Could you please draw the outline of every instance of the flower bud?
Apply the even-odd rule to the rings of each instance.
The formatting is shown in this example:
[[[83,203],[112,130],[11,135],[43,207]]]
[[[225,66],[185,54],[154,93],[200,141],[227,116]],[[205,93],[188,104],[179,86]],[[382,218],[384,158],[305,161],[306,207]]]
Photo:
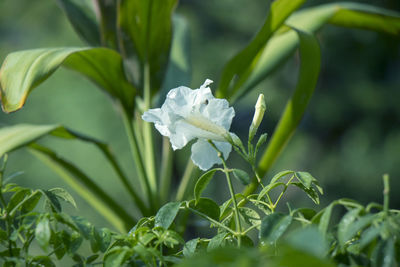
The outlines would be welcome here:
[[[263,94],[260,94],[256,103],[255,107],[255,111],[251,125],[249,131],[249,140],[251,141],[253,139],[262,120],[266,109],[266,106],[264,96]]]

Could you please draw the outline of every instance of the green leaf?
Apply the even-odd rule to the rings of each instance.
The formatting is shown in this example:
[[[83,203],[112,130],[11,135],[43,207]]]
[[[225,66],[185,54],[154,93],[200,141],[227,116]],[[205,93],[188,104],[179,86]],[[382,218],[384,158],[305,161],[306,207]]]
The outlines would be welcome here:
[[[55,212],[60,213],[62,209],[61,205],[58,199],[55,194],[49,191],[45,190],[40,190],[46,198],[45,199],[48,204],[49,207],[51,207],[51,210]]]
[[[309,102],[316,86],[320,69],[320,49],[317,39],[313,36],[307,33],[296,30],[300,41],[300,56],[301,60],[299,78],[296,88],[290,100],[288,101],[265,152],[260,160],[259,166],[260,174],[264,175],[279,155],[296,129],[301,120]]]
[[[307,195],[314,203],[318,205],[320,202],[318,192],[312,187],[307,188],[301,183],[295,182],[291,182],[290,184],[295,186],[299,188],[304,191]]]
[[[262,189],[257,198],[258,202],[259,201],[267,194],[273,189],[279,186],[287,187],[285,183],[278,182],[274,182],[276,183],[271,183],[267,185],[267,186]]]
[[[137,91],[126,79],[122,65],[122,60],[119,54],[112,50],[104,48],[53,48],[51,49],[37,49],[15,52],[8,55],[4,61],[0,71],[0,94],[2,102],[2,107],[5,112],[11,112],[20,109],[24,104],[29,93],[61,66],[65,66],[82,74],[91,80],[110,95],[121,102],[125,109],[132,110],[134,105],[134,97]]]
[[[133,249],[126,247],[118,247],[120,246],[112,248],[110,251],[108,251],[104,257],[104,266],[107,267],[122,266],[126,259],[130,257],[133,253]]]
[[[41,256],[37,256],[33,257],[30,263],[34,266],[40,266],[53,267],[57,266],[54,264],[49,256],[39,255]]]
[[[395,242],[394,238],[390,238],[387,240],[381,240],[375,248],[372,254],[372,267],[389,267],[396,266],[395,249]]]
[[[71,195],[65,190],[62,188],[54,188],[49,190],[47,190],[59,198],[72,205],[76,208],[77,208],[75,201]]]
[[[245,171],[238,169],[233,169],[232,171],[235,178],[239,180],[243,185],[247,185],[249,184],[251,180],[249,176]]]
[[[281,213],[276,212],[274,213],[266,216],[262,219],[261,226],[259,233],[259,237],[262,241],[263,242],[267,242],[271,244],[275,243],[279,238],[287,229],[290,225],[292,221],[292,216]]]
[[[334,208],[334,203],[333,203],[328,206],[321,212],[323,212],[321,217],[319,223],[318,227],[321,232],[325,235],[327,234],[329,224],[332,212],[333,206]]]
[[[304,251],[315,256],[319,258],[323,258],[328,252],[328,246],[327,242],[324,237],[319,230],[315,227],[306,227],[290,234],[287,240],[290,245],[302,251]]]
[[[28,199],[28,198],[31,194],[31,190],[27,188],[21,188],[13,194],[9,201],[7,205],[7,209],[6,209],[9,214],[12,214],[14,209],[19,206],[23,204],[20,203],[25,200],[23,199]]]
[[[187,258],[193,256],[195,254],[196,250],[198,244],[200,239],[198,238],[194,238],[196,239],[192,239],[186,242],[183,248],[183,255]]]
[[[178,213],[180,208],[181,203],[179,202],[171,202],[166,204],[162,207],[160,209],[157,213],[155,217],[155,226],[157,227],[161,227],[165,229],[168,229],[174,220]]]
[[[197,181],[194,188],[194,196],[197,204],[200,198],[202,193],[205,189],[213,177],[216,171],[220,169],[211,169],[202,175]]]
[[[212,200],[208,198],[200,198],[197,204],[196,205],[194,200],[193,200],[189,202],[189,207],[201,213],[202,214],[207,216],[217,221],[219,221],[220,211],[219,206]]]
[[[37,241],[41,248],[45,251],[47,251],[47,247],[48,247],[51,235],[50,225],[49,220],[47,217],[43,217],[38,220],[35,230],[35,237]]]
[[[100,24],[101,40],[102,45],[116,49],[118,48],[117,31],[117,1],[101,0],[92,0],[95,7],[97,18]]]
[[[152,0],[148,1],[136,0],[121,0],[118,10],[118,25],[122,33],[129,38],[129,41],[133,43],[133,47],[125,46],[124,49],[129,55],[134,55],[138,57],[142,70],[148,66],[149,72],[151,79],[151,89],[153,94],[159,90],[163,80],[168,62],[172,36],[172,15],[178,0]]]
[[[287,171],[282,171],[278,173],[271,179],[270,184],[272,184],[276,182],[283,177],[290,174],[294,174],[295,173],[294,171],[286,170]]]
[[[338,225],[338,240],[341,247],[343,247],[344,246],[346,241],[348,241],[347,236],[348,236],[347,232],[349,227],[353,224],[359,215],[359,214],[361,211],[361,209],[360,208],[356,208],[347,212],[342,218]]]
[[[290,14],[300,7],[306,0],[277,0],[272,3],[265,22],[263,26],[259,32],[246,48],[239,53],[227,63],[223,70],[219,87],[217,92],[217,96],[226,98],[231,97],[238,91],[240,87],[247,79],[259,59],[259,55],[265,45],[274,33],[284,22]],[[235,84],[229,88],[232,82]]]
[[[49,149],[37,144],[32,144],[30,147],[30,151],[38,158],[51,168],[70,186],[106,219],[120,231],[124,231],[134,224],[135,220],[116,202],[84,173],[71,163],[63,159]]]
[[[259,214],[254,210],[250,208],[246,207],[239,207],[239,213],[242,218],[243,218],[244,222],[245,222],[251,226],[260,224],[260,219],[261,221]]]
[[[207,247],[207,251],[209,252],[210,251],[218,248],[222,246],[224,240],[229,234],[230,233],[222,232],[213,237],[210,241]]]
[[[77,0],[57,0],[57,2],[66,14],[70,23],[81,38],[85,41],[90,45],[95,46],[99,46],[101,42],[100,41],[100,35],[99,28],[97,24],[94,12],[89,5],[87,1]]]
[[[379,227],[371,226],[362,233],[360,238],[359,243],[360,250],[364,249],[364,247],[368,246],[370,243],[378,237],[382,229],[382,227]]]
[[[372,214],[368,214],[364,216],[360,218],[359,218],[351,223],[348,223],[348,224],[344,222],[339,224],[338,237],[339,241],[342,246],[348,241],[352,239],[358,232],[363,230],[366,227],[372,223],[372,222],[376,217],[376,216]]]
[[[316,180],[310,173],[306,172],[296,172],[295,175],[298,180],[308,189],[309,189],[314,181],[316,181]]]

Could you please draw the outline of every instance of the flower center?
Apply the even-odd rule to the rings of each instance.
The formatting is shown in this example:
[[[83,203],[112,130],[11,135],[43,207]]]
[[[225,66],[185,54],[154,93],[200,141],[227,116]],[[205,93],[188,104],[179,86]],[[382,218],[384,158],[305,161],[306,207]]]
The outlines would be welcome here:
[[[229,134],[227,130],[221,126],[218,125],[214,123],[200,114],[196,114],[198,115],[190,115],[188,116],[184,119],[187,123],[192,125],[202,130],[206,131],[215,135],[217,135],[211,139],[221,141],[226,141],[225,137]]]

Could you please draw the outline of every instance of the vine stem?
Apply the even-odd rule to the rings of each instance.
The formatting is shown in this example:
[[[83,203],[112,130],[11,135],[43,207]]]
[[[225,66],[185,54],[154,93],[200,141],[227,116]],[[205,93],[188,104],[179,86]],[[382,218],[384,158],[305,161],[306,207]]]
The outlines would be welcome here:
[[[229,189],[234,207],[234,213],[236,224],[236,235],[238,239],[238,247],[242,247],[241,246],[242,228],[239,216],[239,212],[236,198],[235,194],[230,177],[230,173],[229,175],[230,170],[227,166],[224,157],[223,159],[223,154],[215,145],[211,140],[207,141],[210,143],[213,148],[217,151],[218,155],[218,156],[221,160],[224,168],[223,171],[225,174]]]

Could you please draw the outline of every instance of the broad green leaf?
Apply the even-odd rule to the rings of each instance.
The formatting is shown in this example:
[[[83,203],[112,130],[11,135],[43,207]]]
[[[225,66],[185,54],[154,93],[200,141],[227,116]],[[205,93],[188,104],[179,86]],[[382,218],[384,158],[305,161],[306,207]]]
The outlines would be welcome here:
[[[213,177],[216,171],[220,169],[211,169],[202,175],[197,181],[194,188],[194,196],[197,204],[200,198],[202,193],[205,189]]]
[[[56,267],[55,262],[54,264],[50,256],[39,255],[41,256],[37,256],[33,257],[30,263],[34,266],[39,266],[54,267],[52,266]]]
[[[224,240],[228,235],[230,233],[222,232],[213,237],[208,244],[207,249],[207,251],[210,251],[218,248],[222,246]]]
[[[271,244],[275,243],[279,238],[286,230],[290,225],[292,221],[292,217],[290,215],[286,215],[282,213],[275,212],[275,213],[266,216],[262,219],[261,226],[259,233],[259,237],[262,241],[263,242],[267,242]]]
[[[382,227],[381,226],[375,227],[377,226],[372,226],[362,232],[359,242],[360,251],[361,250],[368,245],[374,240],[378,237],[382,229]]]
[[[287,240],[290,245],[298,249],[309,253],[319,258],[323,258],[328,252],[328,246],[327,242],[321,232],[315,227],[306,227],[290,234]]]
[[[155,217],[155,226],[162,227],[165,229],[168,229],[174,220],[178,213],[180,208],[181,204],[180,202],[171,202],[166,204],[162,207],[160,209],[157,213]]]
[[[244,171],[239,169],[233,169],[232,172],[235,178],[239,180],[243,185],[248,185],[250,182],[250,178],[247,172]]]
[[[56,0],[59,5],[63,10],[66,14],[71,24],[80,37],[87,42],[90,46],[98,46],[101,44],[100,39],[100,35],[99,28],[96,21],[95,14],[87,0]]]
[[[310,100],[315,88],[317,82],[320,69],[320,50],[318,42],[315,37],[307,33],[296,30],[300,41],[300,56],[301,60],[299,77],[297,85],[292,97],[287,103],[268,146],[259,163],[259,173],[263,176],[279,155],[298,126]]]
[[[321,217],[319,223],[318,227],[322,234],[323,233],[325,236],[327,233],[329,224],[332,212],[334,205],[334,203],[333,203],[328,206],[322,211],[320,212],[323,212]]]
[[[40,190],[42,193],[44,197],[45,195],[46,206],[48,206],[51,212],[61,213],[62,209],[61,205],[56,195],[53,193],[47,190]]]
[[[348,241],[352,239],[356,234],[372,223],[372,222],[376,217],[376,216],[372,214],[368,214],[366,215],[361,217],[351,223],[344,226],[344,223],[339,225],[341,227],[338,231],[338,236],[339,242],[343,245]]]
[[[372,254],[372,267],[389,267],[396,266],[395,249],[395,240],[393,237],[386,240],[381,240],[375,248]]]
[[[178,0],[150,0],[146,1],[138,0],[121,0],[118,9],[118,26],[123,34],[133,43],[133,47],[124,47],[124,50],[130,55],[136,55],[141,63],[142,70],[148,68],[151,79],[151,86],[152,94],[156,93],[160,88],[166,71],[170,51],[172,36],[172,15]],[[141,77],[146,74],[142,73]]]
[[[308,187],[310,188],[305,187],[302,183],[296,182],[291,182],[290,184],[295,186],[299,188],[304,191],[307,195],[315,204],[319,204],[320,202],[318,193],[315,189],[314,187]]]
[[[21,188],[21,189],[14,193],[8,203],[6,208],[7,212],[11,214],[12,212],[15,208],[20,206],[22,201],[24,201],[24,199],[28,199],[31,194],[32,191],[30,189],[26,188]]]
[[[38,145],[39,144],[32,144],[29,148],[33,154],[51,168],[70,186],[106,219],[120,231],[124,231],[134,224],[135,220],[117,203],[106,193],[85,174],[71,163],[63,159],[49,149]]]
[[[204,215],[214,220],[219,221],[220,211],[219,206],[212,200],[208,198],[200,198],[197,204],[196,204],[194,200],[190,201],[189,203],[189,207],[194,210],[201,213],[204,217]]]
[[[220,83],[218,88],[217,95],[219,97],[231,97],[237,92],[240,87],[247,79],[259,59],[259,55],[262,51],[265,45],[274,33],[284,22],[287,18],[289,16],[305,2],[305,0],[277,0],[272,3],[265,22],[262,28],[248,46],[239,53],[231,60],[226,65],[223,70]],[[232,82],[234,83],[233,88],[229,88]]]
[[[125,109],[132,110],[134,105],[134,97],[137,91],[126,79],[122,65],[122,60],[119,54],[111,49],[103,48],[53,48],[49,49],[37,49],[15,52],[8,55],[4,61],[0,71],[0,93],[4,112],[12,112],[22,108],[29,93],[61,66],[64,66],[82,74],[91,80],[110,95],[121,102]]]
[[[243,219],[243,221],[250,225],[250,226],[260,224],[260,219],[261,221],[259,214],[254,210],[250,208],[246,207],[239,207],[239,213],[240,215]]]
[[[104,255],[104,266],[107,267],[122,266],[122,265],[128,257],[129,257],[134,253],[133,249],[123,246],[125,247],[116,246],[118,247],[114,247]]]
[[[44,251],[47,251],[47,247],[48,247],[51,235],[50,224],[49,220],[47,217],[43,217],[38,220],[35,230],[35,237],[38,243]]]

